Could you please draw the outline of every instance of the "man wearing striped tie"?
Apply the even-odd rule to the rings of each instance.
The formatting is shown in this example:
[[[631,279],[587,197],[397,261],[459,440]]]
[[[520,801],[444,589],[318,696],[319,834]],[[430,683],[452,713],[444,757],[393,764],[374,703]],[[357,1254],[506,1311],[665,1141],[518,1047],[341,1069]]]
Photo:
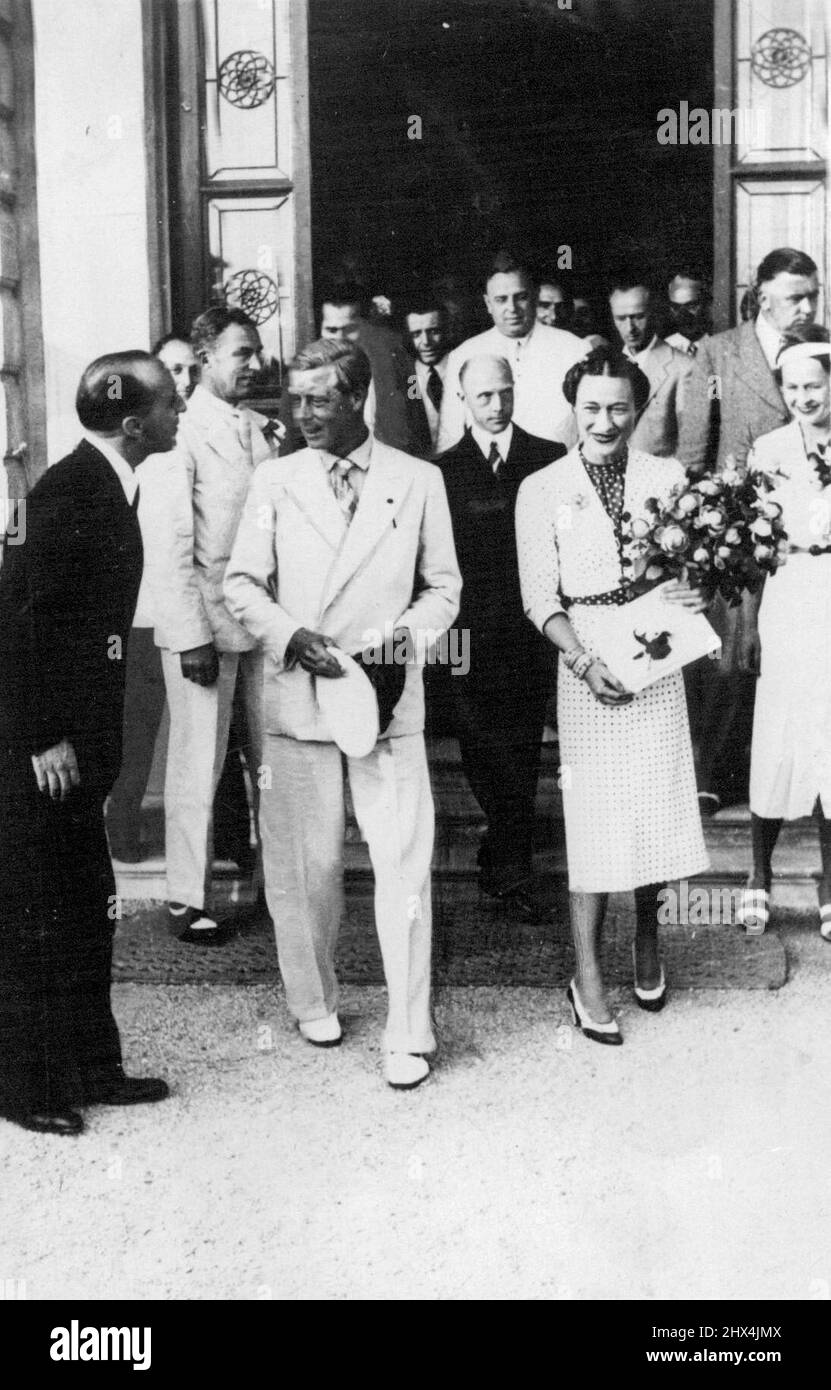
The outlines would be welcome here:
[[[461,586],[444,486],[439,469],[380,442],[365,427],[363,411],[371,377],[370,361],[358,345],[322,339],[301,351],[289,368],[289,395],[308,448],[260,465],[254,476],[225,579],[225,597],[230,611],[265,652],[263,779],[260,813],[266,895],[274,924],[287,1004],[306,1042],[328,1048],[341,1042],[334,957],[343,904],[344,780],[348,777],[356,817],[369,851],[375,878],[375,917],[388,989],[388,1014],[384,1040],[386,1080],[402,1090],[423,1082],[431,1070],[425,1056],[435,1049],[430,1010],[431,882],[434,812],[425,749],[421,653],[437,642],[456,616]],[[378,704],[378,738],[364,757],[342,752],[326,710],[350,689],[333,646],[348,656],[374,656],[373,680]]]

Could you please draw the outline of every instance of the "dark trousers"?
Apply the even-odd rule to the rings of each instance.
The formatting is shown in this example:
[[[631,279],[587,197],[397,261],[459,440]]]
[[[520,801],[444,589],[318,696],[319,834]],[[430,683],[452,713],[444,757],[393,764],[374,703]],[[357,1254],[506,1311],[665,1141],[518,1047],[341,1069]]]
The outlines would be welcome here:
[[[725,671],[720,663],[705,658],[684,668],[689,716],[696,761],[698,791],[716,794],[724,806],[747,801],[749,793],[749,771],[756,678],[752,674],[736,671]]]
[[[166,694],[159,651],[155,644],[153,628],[132,627],[128,644],[123,731],[123,748],[121,768],[107,807],[107,830],[114,857],[136,860],[140,853],[140,812],[153,761],[156,741],[166,702]]]
[[[118,909],[103,820],[104,789],[78,787],[63,804],[38,791],[29,756],[4,746],[0,784],[0,1111],[53,1110],[83,1103],[86,1086],[119,1070],[121,1061],[119,1033],[110,1006],[112,943]]]
[[[463,768],[471,789],[486,818],[488,826],[478,854],[484,886],[500,892],[526,879],[531,874],[536,795],[547,692],[545,678],[536,661],[525,665],[519,658],[514,666],[498,666],[481,673],[448,676],[449,695]]]

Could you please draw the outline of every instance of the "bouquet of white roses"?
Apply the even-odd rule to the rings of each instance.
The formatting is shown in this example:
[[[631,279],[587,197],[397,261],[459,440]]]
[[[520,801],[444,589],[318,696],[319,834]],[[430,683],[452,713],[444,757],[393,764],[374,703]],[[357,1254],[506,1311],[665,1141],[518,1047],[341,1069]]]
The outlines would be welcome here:
[[[789,542],[782,523],[782,509],[770,495],[776,485],[774,475],[749,472],[730,459],[723,472],[690,480],[676,487],[665,502],[648,499],[642,516],[623,515],[627,541],[624,562],[630,569],[631,581],[639,591],[670,578],[685,578],[694,588],[700,588],[711,599],[720,593],[730,606],[737,606],[744,591],[757,592],[764,578],[785,562]]]

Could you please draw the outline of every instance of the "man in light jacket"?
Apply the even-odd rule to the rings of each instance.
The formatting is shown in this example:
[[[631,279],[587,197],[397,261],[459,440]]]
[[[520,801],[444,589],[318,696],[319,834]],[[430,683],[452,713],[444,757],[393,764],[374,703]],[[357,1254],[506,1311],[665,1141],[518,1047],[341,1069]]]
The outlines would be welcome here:
[[[372,373],[365,353],[356,344],[319,340],[300,353],[290,367],[289,388],[296,419],[309,447],[262,465],[255,474],[224,584],[230,612],[262,646],[265,655],[263,780],[260,807],[266,894],[275,929],[287,1004],[307,1042],[328,1047],[341,1042],[334,955],[343,904],[344,770],[374,869],[376,922],[390,1000],[384,1042],[388,1084],[404,1090],[419,1084],[430,1072],[424,1055],[436,1048],[430,1018],[431,862],[435,819],[424,742],[424,700],[421,664],[411,658],[447,630],[457,612],[461,585],[444,485],[438,468],[383,444],[368,432],[362,416]],[[378,660],[379,737],[369,754],[344,758],[325,714],[326,697],[337,698],[342,668],[331,647],[350,655],[372,653]]]

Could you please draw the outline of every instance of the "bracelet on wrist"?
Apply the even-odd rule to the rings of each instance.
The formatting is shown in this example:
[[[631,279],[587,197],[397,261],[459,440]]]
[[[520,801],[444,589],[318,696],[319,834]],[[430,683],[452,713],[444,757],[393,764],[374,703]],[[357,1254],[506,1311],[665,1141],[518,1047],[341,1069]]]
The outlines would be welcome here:
[[[576,646],[563,653],[563,659],[565,664],[577,678],[583,680],[596,659],[593,655],[580,646]]]

